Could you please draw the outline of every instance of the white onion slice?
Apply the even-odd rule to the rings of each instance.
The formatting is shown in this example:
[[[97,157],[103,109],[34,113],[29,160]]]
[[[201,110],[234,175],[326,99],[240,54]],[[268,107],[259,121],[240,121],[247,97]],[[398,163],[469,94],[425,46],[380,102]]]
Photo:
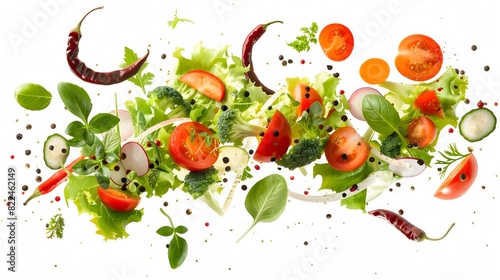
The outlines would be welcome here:
[[[397,161],[399,162],[403,162],[407,163],[410,167],[398,166],[400,165],[395,165],[389,164],[389,168],[393,173],[402,177],[412,177],[416,176],[420,174],[426,169],[426,165],[424,163],[420,164],[419,163],[419,159],[415,158],[398,158]]]
[[[132,170],[136,172],[138,176],[142,176],[146,174],[149,170],[149,164],[150,164],[148,156],[146,152],[139,142],[126,142],[122,147],[120,153],[121,162],[123,166],[126,170]]]
[[[152,126],[143,132],[134,139],[134,142],[142,142],[143,139],[148,135],[152,133],[161,128],[170,124],[178,123],[178,124],[190,121],[192,120],[189,118],[176,118],[174,119],[170,119],[159,123]]]
[[[365,119],[362,113],[362,102],[364,97],[369,94],[377,94],[381,96],[382,96],[379,91],[374,88],[370,87],[363,87],[358,89],[350,96],[350,97],[348,101],[349,105],[349,109],[351,113],[356,119],[360,120],[365,121]]]
[[[133,124],[131,117],[130,112],[126,110],[118,110],[118,112],[117,113],[115,109],[109,113],[116,116],[120,119],[119,126],[121,141],[125,141],[126,140],[132,136],[134,131]]]

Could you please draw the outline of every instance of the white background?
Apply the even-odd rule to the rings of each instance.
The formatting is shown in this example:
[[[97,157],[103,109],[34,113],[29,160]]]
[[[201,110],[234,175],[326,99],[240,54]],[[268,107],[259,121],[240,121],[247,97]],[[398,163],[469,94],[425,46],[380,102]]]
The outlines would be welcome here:
[[[156,74],[156,85],[164,82],[173,64],[169,57],[175,46],[185,47],[187,56],[192,45],[202,40],[205,46],[231,44],[230,51],[237,55],[248,32],[258,24],[280,19],[285,24],[271,26],[254,51],[257,71],[265,83],[276,88],[288,77],[314,75],[331,63],[342,79],[340,87],[348,94],[364,84],[357,75],[358,66],[369,57],[382,57],[392,64],[400,40],[409,34],[420,33],[433,37],[442,47],[445,54],[444,65],[465,70],[470,78],[469,97],[472,105],[458,107],[460,116],[482,99],[498,114],[499,109],[492,104],[497,101],[500,84],[496,38],[499,20],[494,1],[332,1],[246,1],[242,0],[176,1],[74,1],[41,0],[37,1],[11,1],[0,10],[1,75],[0,84],[4,146],[0,151],[0,159],[2,163],[0,197],[5,203],[7,194],[5,176],[8,165],[18,169],[18,202],[26,200],[20,189],[23,184],[29,185],[28,195],[36,188],[35,168],[41,168],[44,178],[52,174],[43,165],[41,148],[48,134],[63,131],[71,116],[64,111],[56,90],[58,81],[69,81],[83,86],[92,97],[95,112],[112,110],[112,96],[117,91],[121,102],[138,93],[136,87],[129,83],[108,87],[88,85],[73,76],[65,60],[67,34],[87,11],[102,4],[106,7],[88,17],[82,28],[81,58],[94,68],[102,70],[114,69],[122,60],[124,46],[130,47],[141,55],[150,48],[149,69]],[[499,133],[495,132],[483,142],[473,144],[480,167],[478,178],[468,193],[457,200],[443,201],[431,196],[441,182],[433,169],[416,178],[401,181],[402,187],[384,193],[369,205],[368,209],[385,208],[395,211],[404,210],[404,216],[433,236],[440,236],[453,221],[456,225],[447,238],[439,242],[411,242],[388,224],[358,211],[347,210],[335,202],[328,204],[309,204],[291,200],[281,218],[274,223],[257,225],[241,243],[235,242],[252,221],[243,204],[245,192],[239,190],[229,211],[222,219],[200,203],[191,201],[183,193],[173,192],[162,198],[140,202],[145,211],[143,222],[128,225],[129,238],[121,240],[104,242],[85,214],[79,216],[74,205],[54,201],[55,196],[63,196],[63,187],[18,208],[17,255],[17,273],[7,272],[7,209],[0,208],[0,279],[97,279],[108,280],[153,279],[424,279],[440,280],[500,279],[498,261],[500,257],[499,229],[498,148]],[[298,54],[285,44],[297,35],[300,27],[310,25],[313,20],[321,27],[329,23],[338,22],[350,27],[356,38],[356,47],[350,59],[340,63],[328,62],[317,45],[308,53]],[[168,222],[158,211],[165,200],[170,204],[165,209],[177,223],[189,227],[186,237],[190,250],[185,263],[177,271],[169,268],[165,244],[169,241],[154,232]],[[17,85],[26,82],[39,83],[54,94],[53,102],[46,111],[28,112],[16,104],[13,93]],[[64,239],[45,239],[45,225],[50,217],[61,212],[66,220]],[[312,194],[319,186],[318,181],[303,177],[298,172],[289,187],[302,191],[309,187]],[[443,134],[440,148],[457,141],[462,151],[468,146],[456,132]],[[180,17],[191,19],[196,23],[180,23],[174,31],[167,26],[177,8]],[[293,59],[295,64],[282,67],[278,55]],[[394,69],[389,79],[407,83]],[[258,177],[276,169],[266,165],[266,171],[255,172]],[[16,140],[17,132],[25,135],[21,141]],[[492,68],[487,73],[482,69],[486,64]],[[25,130],[25,124],[32,124],[33,130]],[[54,131],[49,128],[52,122],[58,126]],[[31,149],[32,155],[24,155],[25,149]],[[194,212],[189,216],[184,213],[189,208]],[[471,45],[477,45],[477,51],[471,51]],[[164,52],[168,59],[159,59]],[[298,62],[305,58],[305,66]]]

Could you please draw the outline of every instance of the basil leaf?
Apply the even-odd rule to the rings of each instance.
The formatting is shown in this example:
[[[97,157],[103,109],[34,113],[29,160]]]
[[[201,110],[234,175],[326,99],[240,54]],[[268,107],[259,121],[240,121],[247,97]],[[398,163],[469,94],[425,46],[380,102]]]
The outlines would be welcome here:
[[[170,226],[164,226],[160,228],[155,232],[158,234],[162,236],[169,236],[173,234],[174,233],[174,229]]]
[[[181,234],[183,234],[187,232],[188,231],[187,227],[180,225],[181,226],[177,226],[175,229],[175,232]]]
[[[14,94],[16,100],[20,106],[26,109],[34,111],[41,110],[45,109],[50,103],[52,98],[52,94],[40,85],[32,83],[26,83],[18,86],[15,90]]]
[[[382,135],[388,135],[394,132],[399,130],[399,127],[401,120],[398,113],[391,103],[383,97],[379,95],[367,95],[363,98],[362,105],[362,112],[368,124],[373,130]]]
[[[344,191],[350,188],[355,184],[359,183],[367,177],[373,171],[369,164],[365,163],[361,166],[354,170],[350,171],[341,171],[334,169],[328,162],[323,164],[315,164],[313,168],[313,177],[316,177],[318,175],[322,176],[322,182],[321,186],[319,190],[329,189],[337,193]]]
[[[110,181],[110,176],[111,174],[110,169],[105,166],[101,166],[96,170],[95,175],[97,181],[99,185],[106,189],[109,187]]]
[[[119,121],[119,118],[111,114],[107,113],[100,113],[91,118],[91,119],[89,123],[89,129],[93,131],[94,133],[99,134],[103,133],[108,131],[117,125]]]
[[[86,175],[90,174],[94,172],[94,168],[93,168],[96,164],[95,160],[85,159],[84,160],[77,162],[72,168],[73,172],[80,175]]]
[[[70,123],[69,123],[67,127],[66,128],[65,133],[71,136],[78,138],[83,138],[85,134],[86,129],[84,124],[79,121],[74,121]]]
[[[272,222],[279,218],[284,211],[287,203],[288,190],[286,181],[284,177],[278,174],[271,174],[257,182],[250,190],[247,195],[245,201],[245,206],[248,212],[254,219],[252,223],[245,233],[238,239],[238,243],[258,222]]]
[[[73,114],[82,120],[86,124],[88,121],[88,117],[92,108],[92,104],[89,96],[86,91],[82,88],[76,85],[70,83],[64,82],[58,83],[58,90],[61,98],[66,108]]]
[[[105,152],[108,153],[112,153],[117,152],[120,148],[121,140],[120,136],[117,131],[113,129],[104,134],[102,142],[105,148]]]
[[[168,252],[168,257],[171,268],[173,269],[177,268],[182,265],[187,256],[188,250],[188,245],[185,239],[176,234],[175,233],[169,245]]]

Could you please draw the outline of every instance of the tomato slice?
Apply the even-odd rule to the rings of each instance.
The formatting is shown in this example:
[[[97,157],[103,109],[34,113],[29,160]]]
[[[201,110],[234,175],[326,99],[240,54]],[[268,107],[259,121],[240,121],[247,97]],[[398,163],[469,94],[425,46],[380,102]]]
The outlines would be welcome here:
[[[292,94],[293,98],[297,101],[301,103],[297,108],[296,110],[297,116],[301,116],[303,112],[310,108],[310,107],[313,103],[318,102],[322,105],[323,103],[322,98],[318,92],[313,88],[303,83],[298,83],[300,84],[297,84]]]
[[[328,162],[335,169],[342,171],[351,171],[361,166],[368,158],[371,150],[369,145],[357,132],[352,126],[345,126],[334,131],[330,136],[325,148],[325,155]]]
[[[424,116],[420,116],[411,122],[408,128],[408,132],[407,136],[410,142],[410,144],[414,145],[416,144],[418,148],[423,148],[432,143],[436,137],[437,131],[435,123],[430,119]]]
[[[422,93],[415,99],[414,103],[414,107],[419,108],[420,112],[426,115],[436,116],[441,118],[445,118],[445,115],[438,97],[435,90],[429,90]]]
[[[474,182],[477,176],[478,170],[478,164],[475,156],[471,153],[463,159],[461,161],[453,170],[443,182],[437,190],[434,195],[437,198],[447,200],[455,199],[461,196],[467,192],[470,188]]]
[[[195,89],[201,93],[219,102],[224,98],[225,94],[225,87],[222,81],[216,76],[209,72],[202,70],[193,70],[186,73],[180,77],[180,81]]]
[[[263,162],[269,162],[277,160],[281,158],[287,151],[292,142],[292,132],[290,124],[286,118],[280,111],[276,110],[268,126],[266,131],[259,144],[254,154],[253,158],[258,161]]]
[[[354,37],[352,33],[349,28],[341,24],[337,23],[333,23],[324,27],[320,33],[319,38],[319,42],[322,49],[326,56],[330,59],[334,61],[342,61],[349,57],[353,50],[354,46]]]
[[[128,212],[134,210],[140,202],[140,196],[132,195],[128,194],[117,189],[111,188],[105,189],[101,186],[98,186],[97,191],[99,198],[104,205],[109,209],[116,212]]]
[[[173,160],[177,164],[181,167],[193,171],[198,171],[206,169],[212,166],[217,161],[219,153],[219,142],[215,136],[214,138],[212,131],[202,124],[197,122],[185,122],[176,127],[172,133],[168,145],[169,150]]]
[[[361,78],[367,83],[372,84],[379,84],[386,81],[389,76],[390,72],[390,68],[388,64],[385,60],[378,58],[370,58],[363,63],[360,67],[359,73]]]
[[[419,34],[415,34],[407,37],[401,41],[398,49],[399,53],[395,60],[396,67],[400,74],[413,81],[423,81],[428,80],[436,76],[440,71],[443,61],[443,53],[438,43],[428,36]]]

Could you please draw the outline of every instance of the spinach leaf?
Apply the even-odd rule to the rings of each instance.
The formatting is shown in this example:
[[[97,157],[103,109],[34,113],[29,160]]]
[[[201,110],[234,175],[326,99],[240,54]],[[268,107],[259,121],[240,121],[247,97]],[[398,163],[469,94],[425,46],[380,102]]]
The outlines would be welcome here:
[[[362,112],[368,124],[373,130],[382,135],[388,135],[396,131],[397,132],[399,131],[399,127],[401,120],[398,113],[391,103],[383,97],[379,95],[367,95],[363,98],[362,105]]]
[[[46,108],[50,104],[52,97],[51,93],[44,88],[40,85],[32,83],[26,83],[18,86],[14,92],[15,98],[19,105],[26,109],[34,111],[38,110],[42,110]]]
[[[237,243],[259,222],[272,222],[279,218],[285,209],[288,193],[287,183],[284,177],[278,174],[271,174],[257,182],[250,190],[247,195],[245,201],[245,206],[248,212],[254,219],[252,223],[245,233],[238,239]]]
[[[340,171],[333,168],[330,164],[326,163],[315,164],[313,168],[313,176],[315,177],[318,175],[322,176],[322,182],[320,190],[329,189],[333,191],[338,193],[350,188],[355,184],[359,183],[367,177],[373,170],[370,165],[366,163],[354,170],[350,171]]]

